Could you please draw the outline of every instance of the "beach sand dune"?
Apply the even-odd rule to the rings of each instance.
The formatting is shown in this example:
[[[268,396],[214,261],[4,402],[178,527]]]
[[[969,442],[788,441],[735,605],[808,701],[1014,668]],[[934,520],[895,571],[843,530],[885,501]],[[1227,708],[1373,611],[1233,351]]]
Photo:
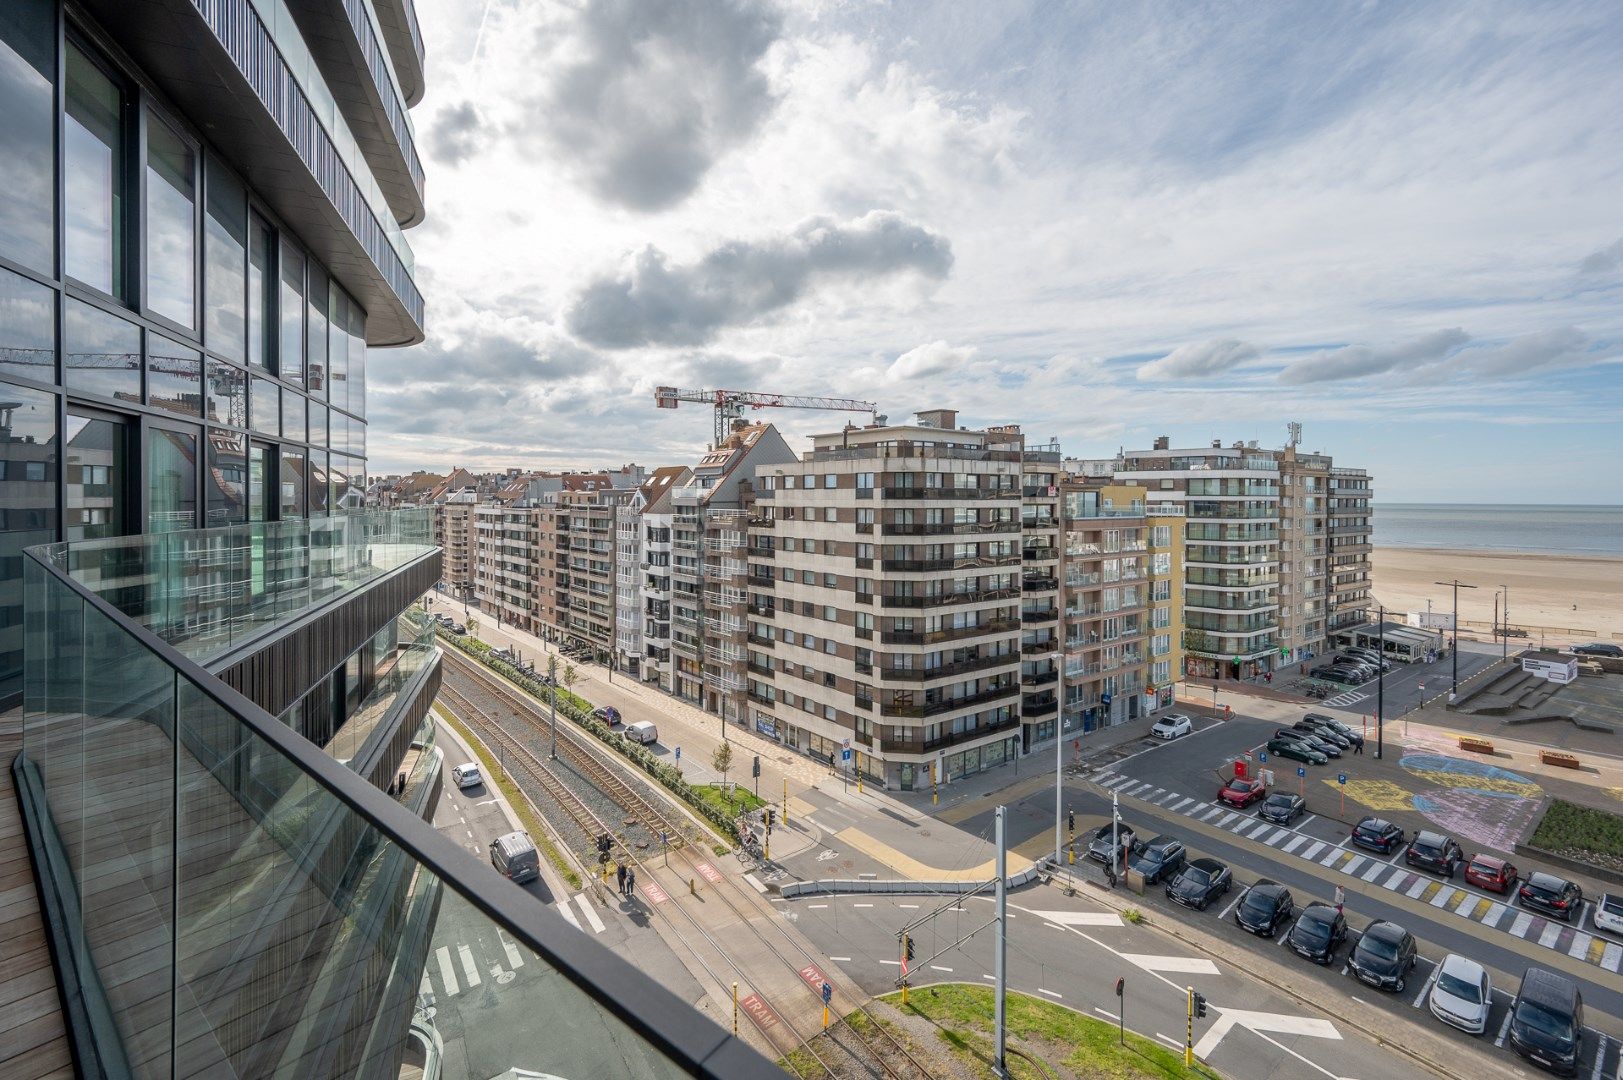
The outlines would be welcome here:
[[[1378,547],[1372,551],[1373,597],[1389,609],[1406,613],[1426,610],[1428,598],[1434,612],[1449,612],[1453,590],[1432,583],[1455,579],[1479,586],[1474,590],[1460,589],[1460,616],[1463,631],[1473,621],[1482,623],[1484,638],[1494,615],[1494,593],[1501,585],[1509,588],[1510,624],[1530,628],[1532,644],[1540,643],[1536,627],[1548,628],[1545,634],[1548,644],[1568,644],[1570,639],[1623,640],[1623,557],[1550,555],[1541,553]]]

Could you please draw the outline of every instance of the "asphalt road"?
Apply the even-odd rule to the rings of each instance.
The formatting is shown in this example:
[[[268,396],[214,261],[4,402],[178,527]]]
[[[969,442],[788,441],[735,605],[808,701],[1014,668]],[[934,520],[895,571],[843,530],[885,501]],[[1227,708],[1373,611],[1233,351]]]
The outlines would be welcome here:
[[[1313,900],[1331,901],[1337,883],[1346,886],[1349,924],[1360,931],[1372,919],[1388,919],[1406,927],[1419,941],[1420,955],[1434,962],[1450,951],[1466,955],[1489,967],[1495,986],[1512,992],[1528,965],[1548,966],[1578,977],[1596,1037],[1591,1040],[1583,1076],[1618,1076],[1617,1050],[1623,1031],[1623,979],[1496,930],[1492,930],[1383,889],[1366,887],[1362,881],[1208,826],[1162,807],[1148,807],[1123,799],[1122,817],[1146,837],[1165,831],[1184,839],[1194,856],[1211,856],[1233,866],[1240,888],[1264,877],[1288,885],[1300,907]],[[1275,948],[1275,944],[1247,934],[1223,919],[1228,903],[1200,914],[1171,904],[1159,887],[1146,893],[1143,904],[1168,920],[1201,920],[1202,928],[1231,942],[1237,955]],[[1076,783],[1067,786],[1067,802],[1076,809],[1078,835],[1109,818],[1109,798],[1092,784]],[[1035,807],[1018,805],[1010,815],[1013,840],[1022,841],[1021,822],[1032,823],[1045,841],[1052,816],[1051,796],[1037,795]],[[1337,968],[1317,969],[1303,961],[1302,965],[1363,1002],[1378,1001],[1390,997],[1365,988]],[[1395,1021],[1441,1026],[1427,1012],[1402,1005],[1392,1007]],[[1594,1054],[1601,1047],[1600,1035],[1605,1034],[1607,1062],[1597,1069]],[[964,823],[966,830],[980,827],[979,819]],[[1395,1031],[1389,1037],[1401,1043],[1401,1033]]]
[[[1186,988],[1192,986],[1209,1000],[1208,1017],[1195,1021],[1194,1040],[1199,1057],[1229,1075],[1241,1077],[1384,1080],[1415,1076],[1413,1064],[1342,1024],[1315,1013],[1246,972],[1243,962],[1216,963],[1183,943],[1147,926],[1127,926],[1115,915],[1047,886],[1022,890],[1010,899],[1008,978],[1011,989],[1046,998],[1159,1041],[1176,1050],[1183,1048],[1187,1021]],[[958,945],[953,942],[992,919],[996,905],[983,897],[957,903],[932,897],[846,896],[798,900],[784,910],[866,994],[889,993],[899,975],[896,935],[901,926],[945,905],[950,909],[915,931],[914,993],[927,993],[930,982],[994,983],[995,941],[990,927]],[[1118,977],[1124,980],[1124,995],[1118,1000],[1114,989]]]
[[[447,889],[434,930],[420,1001],[427,1004],[444,1044],[443,1075],[449,1080],[491,1080],[516,1067],[571,1078],[666,1074],[670,1067],[636,1036],[528,950],[519,947],[485,916]],[[645,912],[625,903],[603,906],[584,893],[555,899],[541,879],[518,886],[581,932],[627,958],[687,1000],[698,1001],[703,991],[651,926]],[[434,814],[434,827],[485,859],[489,841],[512,827],[483,784],[459,792],[449,779],[451,767],[469,759],[441,727],[437,742],[445,756],[446,787]],[[552,1037],[559,1030],[570,1032],[567,1039]]]
[[[1361,685],[1342,688],[1328,698],[1313,704],[1314,711],[1337,712],[1344,719],[1373,715],[1376,710],[1378,683],[1383,683],[1384,715],[1389,718],[1398,717],[1418,707],[1422,702],[1447,693],[1453,684],[1454,660],[1450,655],[1429,663],[1404,664],[1395,662],[1382,680],[1371,680]],[[1499,649],[1483,644],[1462,641],[1458,654],[1458,679],[1462,683],[1500,658]],[[1279,685],[1286,690],[1291,686],[1288,681]]]

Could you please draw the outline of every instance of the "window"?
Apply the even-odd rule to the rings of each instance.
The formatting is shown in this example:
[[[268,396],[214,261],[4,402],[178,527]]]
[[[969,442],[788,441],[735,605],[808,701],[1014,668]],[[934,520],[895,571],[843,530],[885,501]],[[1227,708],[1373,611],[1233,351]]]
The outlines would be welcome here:
[[[148,428],[147,449],[144,465],[146,477],[148,512],[148,533],[160,533],[196,527],[196,435],[157,427]]]
[[[245,297],[248,220],[244,189],[214,157],[205,158],[204,289],[205,316],[204,343],[215,352],[240,363],[245,360],[246,340]]]
[[[66,429],[66,461],[65,540],[74,541],[118,536],[126,534],[129,507],[127,469],[129,460],[128,429],[124,423],[111,419],[69,412]]]
[[[0,268],[0,332],[0,374],[20,376],[46,383],[56,383],[56,366],[54,313],[55,297],[54,291],[12,272]],[[0,246],[7,224],[0,217]],[[6,170],[5,155],[0,155],[0,175]],[[0,63],[4,63],[5,53],[0,47]],[[4,203],[0,201],[0,215],[4,215]]]
[[[281,390],[282,434],[286,438],[305,442],[307,435],[306,399],[296,391],[284,387]]]
[[[247,314],[248,363],[264,368],[273,368],[275,363],[275,338],[276,284],[273,267],[274,237],[270,227],[257,216],[250,214]]]
[[[280,410],[280,389],[276,383],[269,379],[255,376],[252,380],[250,419],[252,428],[257,431],[277,436],[281,433]]]
[[[308,280],[306,323],[307,348],[306,365],[306,384],[313,395],[319,397],[324,395],[329,346],[329,285],[327,275],[313,261],[308,264]]]
[[[22,663],[22,582],[21,553],[24,548],[57,540],[56,479],[58,453],[55,395],[4,383],[0,388],[5,403],[0,409],[7,437],[0,441],[0,462],[5,465],[4,484],[0,486],[0,565],[13,569],[0,575],[0,694],[20,690]],[[6,320],[0,318],[0,334],[12,332]],[[7,62],[6,52],[0,46],[0,68]],[[0,200],[0,215],[6,205]]]
[[[280,245],[280,292],[279,375],[298,386],[304,386],[304,351],[305,341],[304,320],[305,306],[304,279],[305,259],[285,238]]]
[[[309,415],[308,419],[309,433],[309,442],[314,445],[325,447],[328,443],[328,422],[329,412],[327,407],[314,400],[310,400],[308,404]]]
[[[125,154],[126,97],[123,90],[82,50],[70,41],[66,47],[66,80],[63,146],[66,204],[65,269],[69,275],[102,292],[120,296],[124,292]],[[43,210],[51,204],[47,200],[38,209]]]
[[[836,507],[830,506],[824,508],[823,515],[824,522],[837,522],[839,510]]]
[[[824,485],[825,489],[833,489],[837,488],[837,474],[825,474],[824,481]]]
[[[837,588],[838,584],[838,575],[831,573],[825,573],[823,576],[823,586],[826,588]]]
[[[205,527],[219,527],[246,521],[247,449],[247,436],[210,428],[207,433],[209,468],[205,476]]]
[[[855,485],[857,489],[872,489],[875,485],[875,473],[858,473],[856,476],[856,481]]]
[[[56,3],[52,0],[7,0],[4,16],[0,18],[0,145],[6,149],[0,157],[0,254],[42,273],[54,276],[54,215],[48,211],[54,204],[54,75],[56,68]],[[11,638],[0,638],[0,691],[9,686]],[[0,599],[0,607],[10,602]]]
[[[305,516],[305,490],[307,479],[304,454],[299,450],[283,449],[281,453],[280,498],[280,514],[282,519],[299,518]]]
[[[146,305],[149,310],[187,328],[195,326],[196,180],[196,150],[165,121],[149,108],[146,122],[145,243]]]
[[[149,331],[147,338],[147,404],[173,412],[198,418],[202,414],[201,353]]]
[[[107,396],[130,402],[139,402],[141,393],[141,356],[139,328],[123,319],[81,301],[69,298],[65,300],[64,326],[65,382],[70,389]]]

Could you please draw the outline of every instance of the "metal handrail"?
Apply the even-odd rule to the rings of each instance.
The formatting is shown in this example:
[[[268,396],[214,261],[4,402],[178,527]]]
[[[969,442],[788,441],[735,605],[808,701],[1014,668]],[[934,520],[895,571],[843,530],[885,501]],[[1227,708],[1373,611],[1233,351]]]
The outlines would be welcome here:
[[[296,767],[477,910],[505,929],[598,1005],[691,1075],[707,1078],[741,1077],[780,1080],[782,1073],[747,1044],[697,1013],[684,1001],[625,960],[563,924],[538,918],[543,908],[521,889],[492,877],[485,866],[456,843],[264,710],[59,568],[49,554],[50,544],[27,548],[23,553],[69,590],[133,638]]]

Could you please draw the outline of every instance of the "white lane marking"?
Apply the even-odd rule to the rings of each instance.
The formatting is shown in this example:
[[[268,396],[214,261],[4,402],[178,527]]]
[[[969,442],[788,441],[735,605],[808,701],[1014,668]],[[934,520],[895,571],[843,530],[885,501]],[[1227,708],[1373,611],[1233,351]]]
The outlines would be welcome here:
[[[1403,869],[1397,869],[1382,883],[1383,887],[1389,890],[1396,891],[1397,887],[1408,877],[1408,872]]]
[[[1420,877],[1405,891],[1405,895],[1410,898],[1417,898],[1431,883],[1427,878]]]
[[[509,968],[513,970],[523,966],[524,960],[519,950],[513,943],[502,937],[502,942]]]
[[[1276,827],[1273,832],[1264,842],[1270,846],[1276,846],[1286,837],[1290,835],[1290,830]]]
[[[605,928],[604,924],[593,908],[585,894],[581,893],[576,895],[576,900],[596,934],[604,933]]]
[[[1236,819],[1237,815],[1231,811],[1224,813],[1224,817],[1216,823],[1218,827],[1226,828],[1230,823]]]
[[[1341,869],[1344,873],[1351,875],[1355,874],[1358,870],[1367,860],[1365,856],[1355,854]]]
[[[830,955],[829,958],[831,961],[842,962],[851,962],[851,957],[845,956],[838,956]]]
[[[1431,902],[1432,906],[1441,908],[1455,900],[1457,891],[1451,887],[1445,886],[1434,896]]]
[[[467,984],[470,989],[480,984],[481,978],[474,961],[471,949],[466,945],[459,945],[458,950]]]
[[[574,913],[570,901],[566,900],[556,905],[556,909],[576,930],[581,930],[582,928]]]
[[[895,905],[900,909],[917,909],[921,906],[917,904],[899,904]]]
[[[1546,925],[1538,940],[1538,945],[1548,948],[1553,946],[1561,931],[1562,926],[1552,921]]]
[[[1326,1076],[1334,1078],[1335,1074],[1331,1073],[1292,1050],[1267,1037],[1264,1033],[1270,1031],[1279,1033],[1340,1040],[1342,1036],[1330,1021],[1314,1017],[1236,1010],[1223,1007],[1217,1020],[1208,1030],[1194,1049],[1195,1056],[1204,1059],[1208,1058],[1231,1028],[1238,1026],[1243,1027],[1302,1061]]]
[[[1332,847],[1328,854],[1320,861],[1320,865],[1328,867],[1337,861],[1346,852],[1339,847]]]
[[[1490,928],[1495,927],[1509,908],[1496,902],[1492,902],[1489,910],[1480,921],[1481,925]]]
[[[1608,1040],[1605,1034],[1596,1032],[1599,1036],[1595,1054],[1594,1063],[1591,1074],[1591,1080],[1600,1080],[1604,1063],[1608,1053]]]
[[[1119,1020],[1118,1014],[1099,1007],[1094,1007],[1093,1011],[1097,1014],[1110,1020],[1115,1021]]]
[[[1371,882],[1377,877],[1387,868],[1385,864],[1377,860],[1371,860],[1371,866],[1361,875],[1361,879],[1366,882]]]
[[[1316,819],[1316,814],[1308,814],[1297,827],[1299,829],[1303,829],[1311,822]]]
[[[471,830],[467,830],[466,833],[469,838],[473,838],[473,832],[472,834]]]
[[[455,996],[459,991],[459,987],[450,958],[449,947],[442,946],[435,950],[442,980],[447,996]]]
[[[1183,797],[1179,803],[1171,808],[1175,812],[1182,813],[1186,808],[1195,802],[1194,798]]]
[[[829,904],[811,904],[807,905],[808,909],[824,909],[828,908]]]
[[[1522,937],[1530,926],[1532,921],[1532,916],[1525,912],[1519,912],[1509,929],[1509,933],[1517,937]]]
[[[1155,1036],[1171,1048],[1179,1050],[1183,1049],[1183,1044],[1158,1031]]]
[[[1468,903],[1473,904],[1480,897],[1464,889],[1457,889],[1456,893],[1455,904],[1449,909],[1452,913],[1460,914]]]
[[[1122,957],[1130,962],[1147,970],[1173,972],[1209,974],[1215,975],[1220,973],[1217,965],[1210,960],[1203,958],[1145,954],[1121,953]]]
[[[1298,833],[1293,839],[1283,845],[1281,849],[1286,854],[1292,853],[1298,848],[1307,842],[1307,837]]]
[[[983,973],[982,978],[995,983],[996,979],[994,975],[988,974]]]
[[[1058,926],[1122,926],[1123,922],[1119,914],[1113,913],[1063,911],[1032,911],[1028,913]]]
[[[746,873],[744,876],[745,880],[758,892],[765,895],[769,889],[752,873]]]
[[[1303,853],[1302,858],[1309,860],[1313,860],[1330,845],[1322,842],[1316,842]]]
[[[854,903],[852,908],[872,908],[875,906],[871,903]]]
[[[1214,817],[1218,816],[1224,812],[1221,807],[1209,807],[1206,811],[1199,815],[1200,820],[1208,822]]]
[[[1226,919],[1245,896],[1249,888],[1242,890],[1227,906],[1219,915],[1219,919]]]
[[[1494,1042],[1495,1047],[1502,1047],[1505,1042],[1512,1018],[1511,1010],[1507,1010],[1497,1035]]]
[[[1411,1003],[1412,1007],[1419,1008],[1427,997],[1439,975],[1442,966],[1439,964],[1434,966],[1431,972],[1418,993]]]
[[[900,966],[900,962],[891,960],[880,960],[879,962],[884,965],[891,966]]]
[[[952,973],[954,969],[950,967],[941,966],[932,964],[930,966],[932,970],[935,970],[948,973]]]
[[[1615,943],[1608,943],[1604,949],[1600,965],[1605,969],[1617,973],[1623,965],[1623,947]]]

